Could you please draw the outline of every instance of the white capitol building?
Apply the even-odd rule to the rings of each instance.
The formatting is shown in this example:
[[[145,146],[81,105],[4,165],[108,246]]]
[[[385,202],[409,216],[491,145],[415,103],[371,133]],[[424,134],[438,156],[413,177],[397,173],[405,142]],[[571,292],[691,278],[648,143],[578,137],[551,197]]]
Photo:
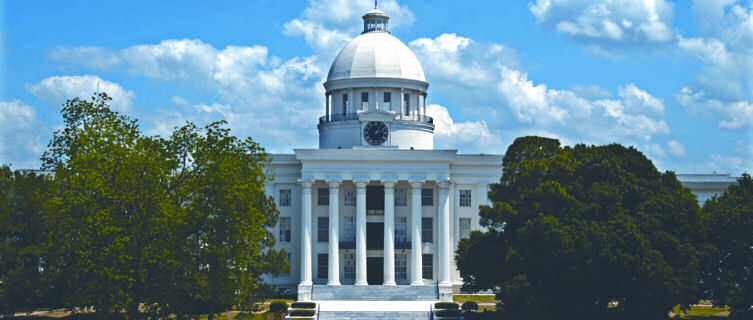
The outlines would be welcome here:
[[[388,32],[389,16],[376,8],[364,15],[364,32],[344,47],[331,65],[325,86],[326,114],[319,119],[319,149],[295,149],[293,154],[273,154],[268,169],[275,179],[267,185],[267,193],[274,196],[280,212],[279,224],[274,228],[278,248],[286,249],[291,268],[288,273],[267,280],[271,285],[296,292],[300,301],[338,299],[338,294],[363,294],[406,295],[408,300],[422,300],[422,295],[430,294],[434,300],[451,301],[453,293],[459,292],[462,281],[455,266],[454,253],[459,240],[479,228],[478,206],[489,204],[487,196],[490,184],[499,182],[502,171],[502,155],[458,154],[456,150],[435,150],[433,141],[434,123],[426,114],[427,82],[420,62],[408,47]],[[677,175],[703,201],[735,181],[728,175]]]

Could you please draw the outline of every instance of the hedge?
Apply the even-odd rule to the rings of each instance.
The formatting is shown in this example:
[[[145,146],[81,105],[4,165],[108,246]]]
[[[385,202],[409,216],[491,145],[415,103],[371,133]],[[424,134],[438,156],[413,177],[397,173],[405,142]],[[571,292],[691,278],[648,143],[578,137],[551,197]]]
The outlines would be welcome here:
[[[460,306],[456,303],[452,302],[439,302],[435,303],[435,309],[458,309],[459,307]]]
[[[316,303],[312,302],[294,302],[296,303],[292,303],[291,307],[297,309],[315,309],[316,307]]]
[[[308,317],[314,316],[315,312],[315,310],[293,310],[289,312],[288,316],[293,317],[297,316]]]
[[[459,317],[460,315],[458,310],[456,308],[455,310],[449,309],[437,309],[439,310],[435,310],[435,315],[438,317]]]
[[[289,308],[287,302],[280,300],[275,300],[270,303],[269,310],[271,312],[285,311]]]
[[[461,309],[466,312],[474,311],[478,310],[478,306],[479,307],[477,303],[473,301],[467,301],[462,304]]]

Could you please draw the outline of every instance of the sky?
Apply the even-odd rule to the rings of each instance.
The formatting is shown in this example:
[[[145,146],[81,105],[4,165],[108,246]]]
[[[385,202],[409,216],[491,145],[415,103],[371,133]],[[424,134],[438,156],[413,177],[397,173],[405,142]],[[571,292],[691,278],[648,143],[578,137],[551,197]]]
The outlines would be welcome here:
[[[565,145],[618,143],[638,148],[652,160],[658,169],[686,173],[728,173],[736,176],[753,170],[753,0],[505,0],[448,1],[440,0],[382,0],[378,7],[390,16],[390,32],[414,51],[424,69],[429,86],[428,113],[435,118],[435,148],[456,149],[461,153],[503,154],[517,136],[536,135],[557,138]],[[324,82],[331,63],[341,48],[362,31],[361,16],[375,5],[372,0],[136,1],[20,1],[0,0],[0,162],[16,168],[35,168],[54,131],[61,128],[60,108],[66,100],[102,91],[113,97],[112,108],[138,120],[144,134],[165,136],[188,120],[201,125],[224,118],[236,136],[250,136],[271,153],[291,153],[296,148],[318,147],[317,121],[324,113]]]

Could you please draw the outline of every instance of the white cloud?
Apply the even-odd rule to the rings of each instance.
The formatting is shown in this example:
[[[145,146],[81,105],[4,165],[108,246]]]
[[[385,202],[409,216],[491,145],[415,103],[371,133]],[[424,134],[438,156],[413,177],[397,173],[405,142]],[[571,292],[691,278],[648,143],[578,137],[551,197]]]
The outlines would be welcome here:
[[[572,88],[572,91],[577,95],[589,99],[605,99],[612,98],[612,93],[605,89],[597,85],[592,85],[588,86],[575,84]]]
[[[335,55],[352,37],[357,36],[362,30],[363,23],[361,17],[367,12],[373,8],[374,2],[370,0],[311,0],[308,7],[304,10],[301,16],[286,23],[283,28],[284,34],[291,36],[302,36],[305,40],[314,50],[328,58]],[[379,9],[383,11],[390,16],[390,28],[409,26],[416,20],[411,10],[394,0],[379,1]]]
[[[725,102],[714,99],[707,98],[703,91],[695,92],[686,86],[676,94],[676,98],[683,107],[691,114],[712,119],[718,127],[725,129],[741,129],[753,127],[753,104],[746,101],[741,101]]]
[[[683,157],[686,155],[686,151],[684,145],[681,143],[675,140],[671,140],[667,142],[668,146],[669,154],[675,157]]]
[[[491,132],[487,124],[482,120],[477,121],[459,122],[454,121],[445,107],[433,104],[427,106],[427,114],[433,118],[435,127],[434,135],[435,149],[460,149],[464,152],[487,152],[501,150],[506,145],[501,137]]]
[[[12,100],[10,101],[0,101],[0,164],[12,164],[15,169],[37,169],[41,164],[38,160],[45,148],[40,135],[46,133],[45,127],[39,120],[33,107],[25,104],[18,100]]]
[[[648,153],[654,157],[663,158],[667,155],[666,154],[660,145],[656,143],[654,143],[649,145],[648,149]]]
[[[673,14],[673,5],[665,0],[605,0],[601,1],[583,0],[537,0],[529,5],[529,9],[543,27],[547,29],[554,29],[559,33],[573,39],[587,44],[597,51],[606,53],[610,52],[614,53],[628,45],[652,45],[670,42],[674,37],[674,30],[672,26]]]
[[[85,75],[83,76],[55,76],[46,78],[34,85],[28,84],[26,86],[27,90],[33,94],[51,105],[56,106],[64,104],[66,100],[78,97],[86,100],[96,92],[104,92],[113,98],[110,105],[116,110],[122,112],[130,111],[132,107],[135,95],[132,91],[123,89],[120,85],[102,79],[97,76],[91,75]]]

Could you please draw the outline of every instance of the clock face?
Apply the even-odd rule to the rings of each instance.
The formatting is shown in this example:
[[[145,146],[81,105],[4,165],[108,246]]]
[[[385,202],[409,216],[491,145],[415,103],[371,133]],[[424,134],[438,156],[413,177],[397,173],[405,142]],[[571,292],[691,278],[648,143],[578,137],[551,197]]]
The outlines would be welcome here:
[[[377,146],[378,145],[382,145],[387,139],[389,133],[386,125],[382,122],[377,121],[373,121],[367,123],[364,127],[363,135],[365,139],[369,144]]]

